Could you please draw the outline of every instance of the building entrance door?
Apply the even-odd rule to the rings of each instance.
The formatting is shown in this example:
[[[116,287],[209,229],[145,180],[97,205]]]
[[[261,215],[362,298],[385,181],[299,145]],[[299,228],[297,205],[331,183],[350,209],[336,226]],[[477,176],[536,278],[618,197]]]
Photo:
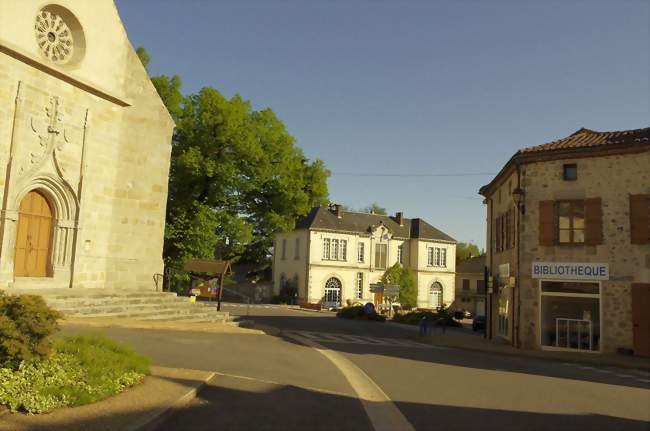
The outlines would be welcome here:
[[[14,277],[44,277],[48,276],[53,216],[51,208],[45,197],[37,191],[31,191],[22,199],[19,210],[14,261]]]
[[[650,284],[632,284],[632,301],[633,333],[634,353],[639,356],[650,357],[650,316],[647,311],[650,310]]]
[[[325,285],[324,294],[324,298],[322,302],[322,306],[326,308],[336,308],[340,307],[341,303],[341,294],[342,286],[340,280],[334,277],[328,279]]]
[[[430,288],[429,295],[429,307],[435,309],[439,309],[443,304],[443,292],[442,286],[439,282],[434,282]]]

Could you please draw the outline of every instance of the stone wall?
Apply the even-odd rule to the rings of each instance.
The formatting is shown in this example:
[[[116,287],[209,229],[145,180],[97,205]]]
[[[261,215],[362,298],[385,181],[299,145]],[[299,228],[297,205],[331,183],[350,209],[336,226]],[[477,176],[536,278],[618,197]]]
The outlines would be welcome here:
[[[538,315],[539,311],[539,281],[531,278],[532,262],[536,260],[562,262],[580,262],[609,263],[610,279],[602,282],[601,295],[602,320],[601,324],[602,350],[610,353],[618,348],[632,348],[631,283],[636,282],[650,282],[650,246],[630,244],[629,194],[650,193],[650,150],[639,154],[615,155],[550,161],[525,165],[522,170],[522,187],[525,191],[526,212],[522,220],[521,289],[521,339],[523,347],[539,347]],[[547,200],[596,198],[602,198],[604,243],[596,246],[566,245],[550,247],[539,247],[539,201]],[[564,163],[576,163],[578,168],[578,180],[565,182],[562,177]]]

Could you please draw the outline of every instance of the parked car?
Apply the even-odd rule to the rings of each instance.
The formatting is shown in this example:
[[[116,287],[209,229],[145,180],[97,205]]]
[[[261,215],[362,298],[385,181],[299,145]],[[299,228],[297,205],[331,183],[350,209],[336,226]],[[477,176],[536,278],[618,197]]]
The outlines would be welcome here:
[[[485,316],[477,316],[473,319],[472,326],[472,330],[476,332],[480,330],[484,331],[486,326],[486,320]]]
[[[471,312],[467,310],[463,309],[458,309],[454,311],[454,319],[459,320],[472,318],[473,317]]]

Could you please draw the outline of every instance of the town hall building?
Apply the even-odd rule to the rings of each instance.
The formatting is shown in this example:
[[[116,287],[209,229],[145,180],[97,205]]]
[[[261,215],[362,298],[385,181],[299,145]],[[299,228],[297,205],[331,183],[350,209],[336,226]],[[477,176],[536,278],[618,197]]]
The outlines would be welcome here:
[[[128,39],[113,0],[74,1],[58,0],[54,3],[32,0],[0,0],[0,289],[25,288],[83,288],[154,289],[153,275],[163,271],[162,250],[173,122]]]
[[[299,302],[317,305],[327,308],[338,308],[348,301],[364,303],[368,302],[381,303],[382,298],[370,290],[370,285],[379,282],[386,269],[398,263],[412,270],[418,287],[417,307],[434,309],[452,304],[455,296],[455,268],[456,240],[419,218],[408,219],[400,212],[393,216],[350,212],[344,211],[340,205],[313,208],[305,217],[299,219],[293,231],[280,234],[275,238],[273,268],[274,288],[276,295],[289,280],[297,287]]]

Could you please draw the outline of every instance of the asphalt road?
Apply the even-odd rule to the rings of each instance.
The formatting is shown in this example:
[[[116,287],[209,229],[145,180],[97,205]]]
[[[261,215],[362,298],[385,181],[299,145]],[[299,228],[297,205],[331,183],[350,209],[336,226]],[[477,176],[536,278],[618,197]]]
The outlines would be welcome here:
[[[388,324],[342,320],[329,313],[317,313],[270,306],[245,307],[226,305],[225,310],[252,320],[262,327],[277,328],[271,335],[224,334],[107,328],[106,332],[113,338],[132,343],[142,352],[151,356],[158,365],[210,370],[220,373],[195,401],[177,413],[160,428],[166,430],[243,430],[272,429],[302,430],[319,429],[363,430],[379,428],[377,423],[370,420],[351,385],[334,363],[315,350],[295,341],[294,337],[312,340],[350,361],[372,380],[416,430],[521,430],[650,430],[650,377],[647,372],[609,368],[585,367],[563,363],[429,346],[418,342],[414,328]]]

